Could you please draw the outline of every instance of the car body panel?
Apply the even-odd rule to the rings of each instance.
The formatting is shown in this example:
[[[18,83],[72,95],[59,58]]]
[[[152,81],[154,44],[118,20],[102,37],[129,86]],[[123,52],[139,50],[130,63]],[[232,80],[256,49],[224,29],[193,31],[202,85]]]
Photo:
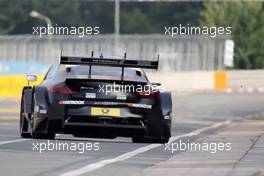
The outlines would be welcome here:
[[[114,83],[118,86],[149,86],[151,89],[151,84],[148,80],[143,70],[136,68],[116,68],[112,66],[95,66],[83,65],[68,65],[54,64],[49,70],[41,84],[34,87],[25,87],[23,93],[25,100],[26,113],[33,114],[34,122],[34,130],[39,133],[63,133],[74,134],[75,136],[98,137],[109,137],[124,136],[128,137],[141,136],[146,136],[158,138],[162,138],[164,125],[170,126],[171,120],[172,105],[170,92],[154,92],[151,90],[139,93],[134,89],[130,91],[127,87],[123,90],[104,92],[100,91],[103,86],[113,86]]]

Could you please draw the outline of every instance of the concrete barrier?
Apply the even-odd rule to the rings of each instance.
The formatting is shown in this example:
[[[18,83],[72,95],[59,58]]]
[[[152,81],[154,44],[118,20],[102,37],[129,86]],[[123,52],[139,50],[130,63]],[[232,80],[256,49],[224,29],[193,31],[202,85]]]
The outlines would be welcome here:
[[[176,92],[184,92],[207,91],[211,91],[215,89],[215,84],[217,83],[216,78],[218,78],[213,71],[202,71],[198,72],[174,72],[162,73],[158,72],[154,73],[147,73],[148,77],[151,82],[157,82],[162,84],[162,89],[171,91]],[[0,97],[12,97],[19,98],[22,92],[22,88],[27,85],[26,75],[2,75],[0,78]],[[37,82],[31,84],[33,85],[38,85],[43,79],[43,75],[40,75]],[[219,80],[222,81],[224,80]]]
[[[214,88],[214,72],[212,71],[200,71],[198,72],[181,72],[169,73],[171,72],[165,73],[150,73],[149,72],[148,77],[151,82],[158,82],[162,84],[162,88],[165,90],[175,91],[182,92],[204,91],[212,91]]]
[[[229,70],[227,71],[221,70],[217,71],[206,71],[190,72],[158,73],[149,73],[149,78],[151,82],[158,82],[162,83],[164,89],[175,91],[184,92],[207,91],[211,91],[226,92],[230,93],[235,92],[257,92],[264,93],[264,70]]]
[[[228,76],[228,82],[227,91],[230,92],[264,92],[264,70],[232,70],[227,72]]]
[[[188,92],[207,91],[211,91],[244,92],[254,92],[252,91],[264,92],[264,70],[244,71],[237,70],[235,71],[207,71],[185,72],[151,72],[147,73],[148,77],[151,82],[157,82],[162,84],[162,89],[171,91],[176,92]],[[26,75],[2,75],[0,78],[0,97],[13,97],[17,98],[21,96],[22,87],[27,85]],[[33,85],[37,85],[43,80],[43,75],[40,75],[37,82]]]

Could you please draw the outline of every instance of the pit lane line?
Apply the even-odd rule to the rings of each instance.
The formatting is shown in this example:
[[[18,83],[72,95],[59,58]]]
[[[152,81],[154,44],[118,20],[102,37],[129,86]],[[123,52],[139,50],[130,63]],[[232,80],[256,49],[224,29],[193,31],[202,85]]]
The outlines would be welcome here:
[[[94,171],[103,167],[107,165],[126,160],[139,154],[143,153],[152,149],[157,148],[163,145],[164,144],[152,144],[145,146],[123,154],[111,159],[102,160],[96,163],[90,164],[87,165],[78,169],[75,169],[61,174],[58,176],[79,176],[79,175]],[[172,142],[173,142],[179,139],[187,137],[191,137],[196,136],[208,130],[216,129],[222,126],[230,125],[229,124],[233,121],[231,120],[226,120],[226,121],[218,123],[216,123],[208,127],[201,128],[192,132],[181,135],[171,137],[168,143],[169,146]]]
[[[3,145],[11,143],[23,142],[24,141],[33,140],[31,139],[15,139],[17,140],[12,140],[4,141],[0,142],[0,145]]]
[[[29,139],[17,139],[13,140],[3,141],[0,142],[0,146],[3,145],[7,144],[20,142],[34,140],[31,138]],[[62,134],[56,134],[56,136],[60,136]]]

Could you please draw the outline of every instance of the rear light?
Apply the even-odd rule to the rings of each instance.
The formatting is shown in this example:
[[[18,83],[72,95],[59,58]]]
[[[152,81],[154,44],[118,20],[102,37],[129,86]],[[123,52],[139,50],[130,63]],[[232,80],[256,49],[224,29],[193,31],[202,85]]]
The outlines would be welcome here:
[[[49,92],[57,94],[64,94],[66,95],[78,93],[80,92],[80,88],[78,87],[68,87],[67,85],[63,84],[59,84],[57,85],[56,85],[52,87],[49,88]]]
[[[141,98],[157,98],[159,96],[159,92],[157,91],[146,91],[144,92],[136,92],[135,91],[134,96]]]

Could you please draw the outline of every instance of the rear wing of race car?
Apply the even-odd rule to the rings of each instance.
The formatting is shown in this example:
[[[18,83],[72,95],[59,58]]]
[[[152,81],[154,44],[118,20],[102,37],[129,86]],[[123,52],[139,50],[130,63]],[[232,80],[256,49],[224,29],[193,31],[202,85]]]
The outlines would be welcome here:
[[[127,60],[126,57],[126,53],[124,54],[124,58],[122,59],[107,58],[103,58],[102,54],[99,58],[97,58],[93,57],[93,51],[91,57],[86,57],[66,56],[61,56],[60,60],[60,64],[75,65],[88,65],[90,66],[89,71],[89,79],[91,76],[91,67],[94,65],[107,66],[118,67],[122,67],[122,70],[121,77],[123,81],[124,75],[124,68],[127,67],[135,68],[154,69],[158,70],[159,58],[159,54],[156,61],[144,60]]]

